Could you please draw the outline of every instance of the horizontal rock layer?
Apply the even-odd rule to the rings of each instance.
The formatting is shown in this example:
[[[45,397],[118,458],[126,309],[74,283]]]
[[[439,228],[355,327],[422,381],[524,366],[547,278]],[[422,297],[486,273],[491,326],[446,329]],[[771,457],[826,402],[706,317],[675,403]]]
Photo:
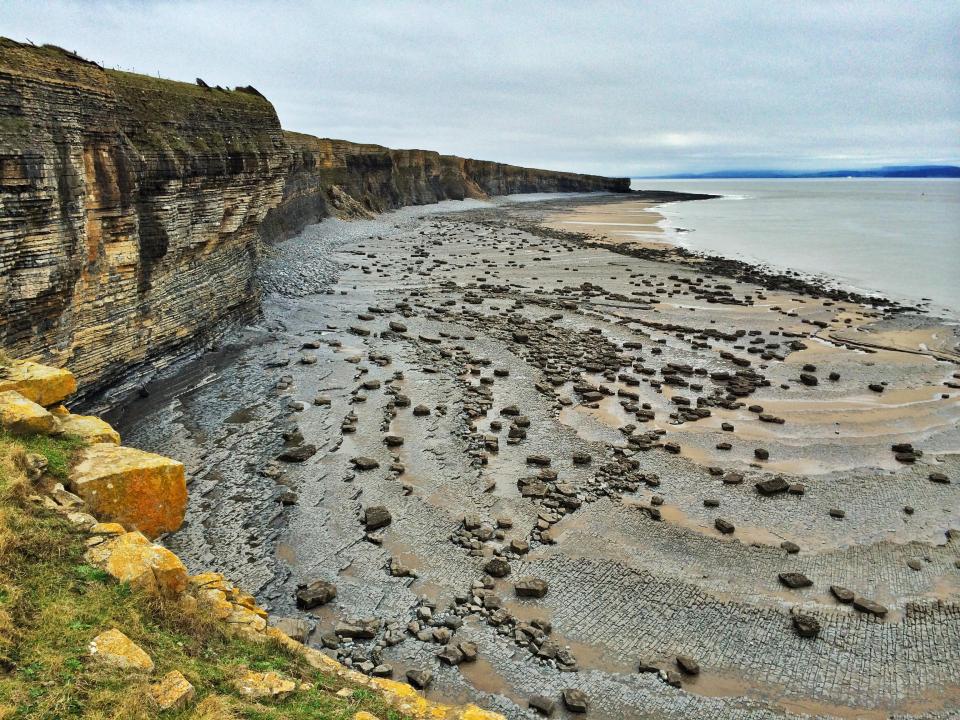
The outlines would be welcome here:
[[[283,132],[273,106],[253,88],[222,90],[104,69],[58,48],[28,46],[0,38],[0,345],[12,355],[72,368],[85,395],[170,362],[187,346],[197,346],[230,319],[248,318],[258,308],[259,292],[254,278],[260,241],[283,238],[328,215],[354,215],[407,205],[507,193],[549,191],[628,191],[629,180],[528,169],[417,150],[398,150]]]

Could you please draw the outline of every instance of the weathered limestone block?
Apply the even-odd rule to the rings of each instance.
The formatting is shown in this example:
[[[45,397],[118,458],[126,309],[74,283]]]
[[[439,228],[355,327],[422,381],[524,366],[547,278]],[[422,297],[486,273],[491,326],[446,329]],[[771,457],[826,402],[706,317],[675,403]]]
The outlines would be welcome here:
[[[119,446],[121,440],[119,433],[108,423],[96,416],[73,415],[61,407],[50,411],[59,421],[62,433],[82,438],[86,443],[111,443]]]
[[[12,390],[40,405],[47,407],[61,402],[76,391],[77,384],[74,376],[69,370],[51,367],[28,361],[17,360],[0,370],[0,392]]]
[[[91,641],[88,652],[92,660],[116,669],[129,670],[136,670],[149,673],[154,670],[154,663],[147,653],[121,632],[115,629],[111,629],[99,635]]]
[[[173,670],[165,675],[159,683],[151,686],[149,692],[159,710],[163,711],[171,709],[182,709],[190,703],[195,695],[195,689],[179,670]]]
[[[49,434],[58,431],[58,424],[57,419],[40,405],[25,397],[18,392],[12,391],[0,392],[0,427],[15,435]]]
[[[80,462],[71,473],[70,484],[73,491],[85,501],[90,512],[103,521],[114,521],[141,532],[152,538],[166,532],[175,531],[181,526],[187,503],[187,493],[183,464],[168,458],[108,443],[97,443],[85,449]]]
[[[261,672],[247,671],[236,680],[234,684],[240,694],[251,699],[270,698],[279,699],[287,696],[296,689],[296,685],[293,681],[282,676],[275,672]]]
[[[186,568],[177,556],[166,548],[152,543],[139,532],[130,532],[118,536],[102,535],[99,542],[88,549],[85,558],[90,564],[100,568],[118,580],[156,596],[177,597],[185,591],[188,581]]]

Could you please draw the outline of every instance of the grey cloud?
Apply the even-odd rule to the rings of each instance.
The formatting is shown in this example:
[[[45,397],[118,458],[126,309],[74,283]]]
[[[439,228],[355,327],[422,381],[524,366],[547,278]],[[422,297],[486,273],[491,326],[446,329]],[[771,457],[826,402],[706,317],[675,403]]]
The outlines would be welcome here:
[[[682,3],[464,2],[122,2],[7,0],[0,6],[0,34],[57,44],[109,65],[189,81],[198,76],[221,85],[253,84],[274,102],[285,128],[401,147],[418,147],[527,165],[613,174],[640,174],[735,167],[812,167],[960,161],[960,6],[955,2],[686,2]]]

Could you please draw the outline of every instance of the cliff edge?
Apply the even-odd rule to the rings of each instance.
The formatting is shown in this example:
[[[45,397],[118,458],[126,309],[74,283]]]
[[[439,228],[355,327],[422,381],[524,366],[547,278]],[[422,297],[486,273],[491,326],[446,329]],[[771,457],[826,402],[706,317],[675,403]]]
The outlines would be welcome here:
[[[282,131],[274,106],[253,88],[212,88],[105,69],[57,47],[26,45],[0,38],[0,303],[0,345],[13,355],[73,368],[83,395],[119,383],[125,376],[165,366],[190,346],[198,346],[231,321],[255,315],[260,301],[255,275],[260,243],[284,238],[329,215],[349,217],[415,204],[519,192],[629,191],[629,180],[523,168],[417,150],[397,150]]]

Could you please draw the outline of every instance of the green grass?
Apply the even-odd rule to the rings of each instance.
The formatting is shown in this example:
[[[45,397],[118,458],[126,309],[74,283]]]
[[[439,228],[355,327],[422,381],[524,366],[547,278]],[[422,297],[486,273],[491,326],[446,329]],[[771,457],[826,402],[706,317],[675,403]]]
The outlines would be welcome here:
[[[106,573],[83,562],[86,536],[55,513],[31,504],[26,496],[36,493],[19,469],[22,452],[39,452],[48,459],[50,476],[41,482],[63,479],[83,443],[71,438],[16,438],[0,433],[0,720],[46,720],[50,718],[88,718],[94,720],[145,720],[159,716],[147,698],[147,687],[172,669],[181,671],[198,691],[194,702],[186,710],[165,712],[161,717],[177,720],[350,720],[358,710],[364,709],[383,719],[399,720],[402,716],[389,709],[376,694],[358,687],[345,699],[334,694],[345,685],[339,679],[316,671],[305,660],[274,642],[255,642],[223,633],[222,626],[200,612],[185,612],[182,605],[156,600],[115,581]],[[90,664],[86,648],[94,637],[109,628],[117,628],[148,652],[157,667],[152,675],[109,670]],[[232,685],[236,677],[245,670],[274,671],[311,686],[276,702],[241,699]]]

